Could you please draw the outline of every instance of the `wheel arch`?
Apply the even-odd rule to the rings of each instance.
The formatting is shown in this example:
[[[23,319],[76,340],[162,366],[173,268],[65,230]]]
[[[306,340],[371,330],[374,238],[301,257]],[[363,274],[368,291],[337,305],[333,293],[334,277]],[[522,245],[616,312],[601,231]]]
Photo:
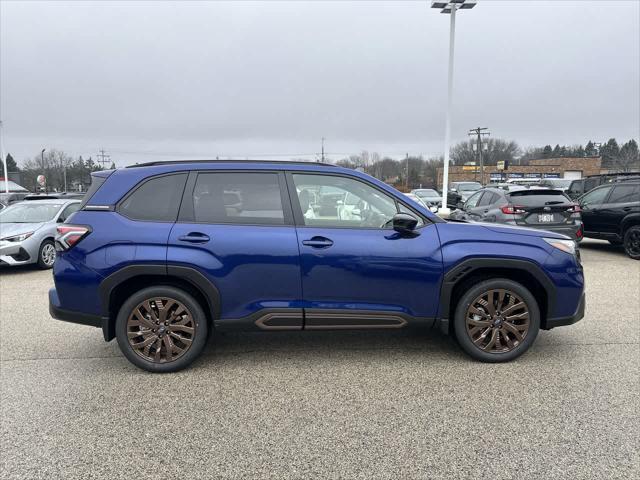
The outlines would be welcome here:
[[[552,282],[538,265],[530,261],[514,259],[474,258],[463,261],[449,270],[444,276],[440,297],[439,318],[444,319],[443,326],[451,334],[453,327],[452,319],[458,301],[471,284],[492,278],[505,278],[518,282],[531,291],[538,303],[541,316],[541,328],[546,329],[546,319],[553,317],[556,299],[555,292]]]
[[[174,265],[129,265],[105,278],[101,283],[99,289],[104,319],[102,327],[105,340],[110,341],[115,337],[115,322],[119,308],[125,300],[140,289],[152,286],[168,285],[183,289],[193,296],[200,304],[204,311],[211,326],[214,319],[220,316],[220,297],[218,289],[201,273],[194,268]]]
[[[620,230],[620,235],[623,239],[627,229],[635,225],[640,225],[640,213],[633,213],[624,217],[621,223]]]

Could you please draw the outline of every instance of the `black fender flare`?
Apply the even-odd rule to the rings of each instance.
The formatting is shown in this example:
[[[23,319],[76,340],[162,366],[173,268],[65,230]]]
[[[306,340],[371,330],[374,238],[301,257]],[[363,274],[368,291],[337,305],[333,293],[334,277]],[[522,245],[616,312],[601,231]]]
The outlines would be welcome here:
[[[619,231],[621,239],[623,239],[626,229],[633,225],[640,224],[640,213],[630,213],[624,217],[621,223],[620,227],[620,231]]]
[[[178,278],[188,283],[198,290],[206,300],[213,319],[219,318],[220,312],[220,296],[219,291],[215,285],[197,269],[180,265],[164,264],[136,264],[127,266],[106,277],[99,285],[99,293],[104,320],[102,327],[105,340],[109,341],[115,337],[115,328],[110,309],[110,302],[113,291],[119,285],[132,278],[142,276],[162,276]]]
[[[532,261],[516,259],[490,258],[477,257],[465,260],[459,263],[447,271],[444,276],[440,294],[439,319],[449,319],[451,314],[450,309],[450,302],[452,293],[454,288],[459,281],[476,271],[483,268],[505,269],[517,271],[523,271],[531,275],[544,288],[547,298],[547,303],[546,318],[552,318],[555,307],[556,299],[555,287],[549,278],[544,272],[541,267]]]

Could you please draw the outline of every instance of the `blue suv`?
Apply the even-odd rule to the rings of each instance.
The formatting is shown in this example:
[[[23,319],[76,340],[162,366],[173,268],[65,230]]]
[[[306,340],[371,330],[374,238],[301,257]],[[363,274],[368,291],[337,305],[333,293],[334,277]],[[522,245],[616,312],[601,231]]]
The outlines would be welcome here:
[[[116,338],[124,355],[136,366],[154,372],[170,372],[186,367],[202,353],[208,337],[221,330],[275,331],[345,329],[397,329],[411,326],[434,327],[453,335],[470,357],[490,363],[515,359],[529,348],[540,330],[571,324],[584,317],[584,276],[575,242],[558,233],[508,226],[446,222],[386,184],[360,172],[325,164],[269,161],[192,161],[147,163],[123,169],[96,172],[81,209],[58,227],[56,242],[58,256],[54,266],[55,287],[49,291],[50,312],[54,318],[101,328],[106,342]]]

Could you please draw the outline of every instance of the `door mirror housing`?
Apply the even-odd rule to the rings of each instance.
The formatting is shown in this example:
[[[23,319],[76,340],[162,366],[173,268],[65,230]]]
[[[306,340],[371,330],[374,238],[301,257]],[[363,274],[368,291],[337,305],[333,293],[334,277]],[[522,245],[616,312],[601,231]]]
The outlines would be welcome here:
[[[397,213],[392,220],[392,226],[395,231],[402,234],[406,234],[413,233],[418,223],[417,219],[411,215],[404,213]]]

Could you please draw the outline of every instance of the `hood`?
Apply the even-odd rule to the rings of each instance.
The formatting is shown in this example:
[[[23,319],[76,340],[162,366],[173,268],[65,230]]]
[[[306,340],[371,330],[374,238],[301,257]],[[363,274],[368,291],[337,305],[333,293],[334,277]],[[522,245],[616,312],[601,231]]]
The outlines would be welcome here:
[[[476,225],[479,225],[490,231],[498,233],[514,234],[530,236],[563,239],[571,239],[568,236],[561,234],[539,229],[516,226],[477,222]]]
[[[434,202],[435,201],[441,201],[442,199],[443,198],[439,195],[434,195],[432,196],[419,196],[422,200]]]
[[[0,239],[3,238],[10,237],[30,232],[34,232],[40,228],[45,224],[43,223],[0,223]]]
[[[468,190],[464,191],[460,191],[458,192],[459,194],[462,198],[464,200],[468,199],[469,197],[477,192],[477,190],[474,191]]]

